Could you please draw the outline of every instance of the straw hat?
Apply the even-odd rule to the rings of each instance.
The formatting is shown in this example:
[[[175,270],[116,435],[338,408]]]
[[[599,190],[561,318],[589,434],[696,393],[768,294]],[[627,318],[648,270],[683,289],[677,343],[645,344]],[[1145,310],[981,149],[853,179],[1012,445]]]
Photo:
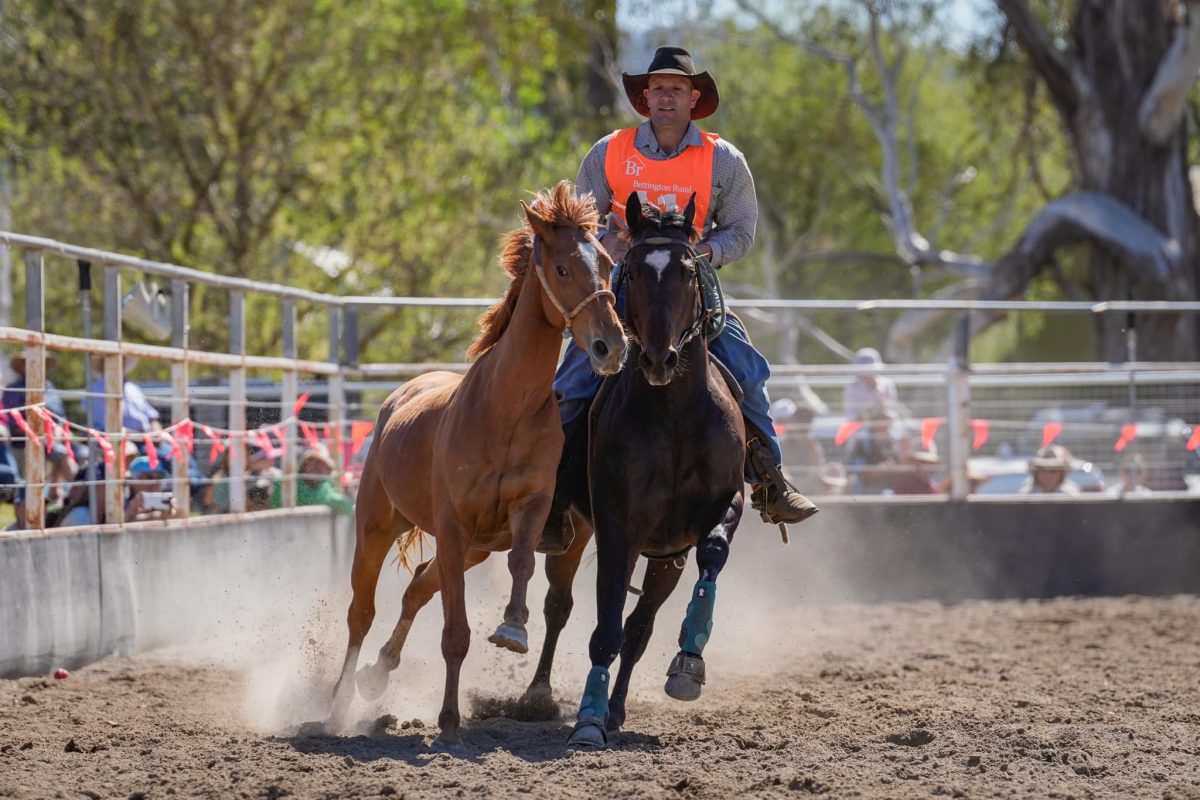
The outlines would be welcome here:
[[[1067,449],[1060,445],[1049,445],[1038,450],[1029,463],[1030,470],[1060,470],[1064,472],[1070,470],[1071,454]]]
[[[305,467],[308,463],[315,461],[323,465],[329,473],[334,472],[336,468],[335,464],[327,449],[324,445],[318,445],[305,451],[300,460],[299,467],[302,472]]]

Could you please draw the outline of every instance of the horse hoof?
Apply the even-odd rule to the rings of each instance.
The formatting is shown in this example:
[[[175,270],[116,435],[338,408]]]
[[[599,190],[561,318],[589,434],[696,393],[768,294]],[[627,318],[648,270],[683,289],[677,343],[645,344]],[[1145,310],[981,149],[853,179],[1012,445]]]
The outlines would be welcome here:
[[[668,677],[665,687],[666,694],[674,699],[685,701],[693,701],[699,698],[702,692],[702,687],[705,682],[705,664],[701,657],[679,652],[673,659],[668,670]]]
[[[377,663],[360,668],[356,676],[356,683],[358,691],[363,698],[369,701],[376,700],[382,696],[388,684],[390,672]]]
[[[525,654],[529,650],[527,633],[523,626],[507,622],[503,622],[489,638],[488,641],[498,646],[520,654]]]
[[[567,742],[568,747],[594,749],[602,749],[608,747],[608,738],[603,726],[595,722],[579,722],[575,727]]]
[[[702,692],[702,684],[687,675],[675,675],[668,678],[665,687],[666,694],[674,699],[684,701],[693,701],[699,698]]]

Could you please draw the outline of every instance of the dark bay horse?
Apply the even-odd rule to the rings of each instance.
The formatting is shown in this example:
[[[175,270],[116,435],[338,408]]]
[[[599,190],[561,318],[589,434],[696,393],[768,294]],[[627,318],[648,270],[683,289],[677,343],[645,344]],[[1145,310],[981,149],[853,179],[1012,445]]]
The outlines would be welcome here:
[[[718,367],[710,360],[703,332],[704,311],[693,243],[694,197],[685,210],[661,214],[651,206],[643,207],[636,193],[631,195],[626,210],[632,241],[619,281],[628,281],[627,327],[632,344],[630,361],[605,392],[593,412],[588,486],[572,488],[575,512],[591,510],[598,558],[598,622],[590,641],[591,668],[570,745],[604,746],[608,732],[622,727],[630,676],[649,639],[657,611],[677,586],[690,548],[696,548],[700,573],[680,634],[680,650],[668,668],[667,694],[682,701],[698,699],[704,679],[703,650],[711,630],[717,576],[726,562],[730,541],[742,515],[745,436],[740,408]],[[567,553],[547,559],[551,588],[546,600],[547,642],[529,695],[548,692],[553,650],[572,603],[570,583],[587,538],[579,535]],[[622,615],[627,589],[639,555],[649,559],[641,597],[622,629]],[[609,698],[609,667],[620,652],[620,672]]]
[[[445,696],[439,717],[440,743],[459,741],[459,674],[470,640],[464,597],[464,571],[505,549],[514,586],[503,620],[490,642],[526,653],[527,586],[534,569],[534,548],[549,511],[563,436],[552,382],[565,327],[601,374],[617,373],[625,357],[626,341],[610,288],[612,261],[594,236],[599,222],[592,197],[578,198],[565,180],[524,207],[528,225],[504,236],[500,264],[513,278],[504,298],[481,317],[482,332],[467,353],[479,356],[464,376],[441,372],[423,374],[395,391],[382,405],[358,493],[347,655],[334,694],[332,723],[343,727],[355,685],[370,700],[382,695],[417,611],[441,590],[444,612],[442,651],[446,664]],[[376,663],[354,674],[361,646],[374,618],[376,587],[382,564],[395,543],[402,557],[426,532],[436,538],[436,557],[418,566],[403,596],[402,614]]]

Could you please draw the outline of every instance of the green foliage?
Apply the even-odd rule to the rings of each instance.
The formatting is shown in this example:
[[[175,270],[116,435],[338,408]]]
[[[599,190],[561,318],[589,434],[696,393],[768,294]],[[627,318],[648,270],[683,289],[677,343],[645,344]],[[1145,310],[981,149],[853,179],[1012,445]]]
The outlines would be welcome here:
[[[603,17],[605,3],[590,3],[593,18],[580,23],[571,9],[529,0],[328,3],[323,0],[282,0],[270,4],[189,0],[90,0],[75,3],[26,1],[4,4],[5,37],[0,43],[0,134],[12,168],[14,225],[19,230],[221,272],[345,294],[495,294],[505,281],[492,264],[497,234],[520,223],[518,198],[573,171],[582,140],[567,121],[579,113],[583,89],[562,76],[584,73],[595,17]],[[388,320],[367,319],[364,329],[374,359],[458,358],[472,326],[468,320],[447,326],[432,344],[415,318],[394,329]],[[228,313],[223,292],[193,292],[193,340],[201,347],[223,347]],[[278,353],[278,310],[264,303],[248,333],[251,352]],[[327,324],[320,309],[301,309],[302,352],[320,354]],[[65,281],[48,298],[48,307],[65,308],[75,297]],[[319,268],[310,255],[327,247],[343,255]]]

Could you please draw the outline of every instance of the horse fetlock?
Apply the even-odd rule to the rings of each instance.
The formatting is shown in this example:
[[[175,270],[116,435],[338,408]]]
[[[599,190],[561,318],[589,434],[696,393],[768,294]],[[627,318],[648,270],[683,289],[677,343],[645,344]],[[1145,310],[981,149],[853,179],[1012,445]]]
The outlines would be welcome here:
[[[391,668],[385,665],[382,661],[362,667],[356,675],[356,685],[361,696],[367,700],[375,700],[382,696],[388,684]]]
[[[716,585],[713,581],[699,580],[695,585],[680,632],[679,645],[682,651],[700,656],[711,635],[716,594]]]
[[[701,695],[703,686],[706,680],[705,673],[705,664],[703,658],[697,655],[683,652],[679,652],[673,659],[667,672],[668,678],[664,688],[667,695],[675,699],[683,701],[692,701],[698,699]]]
[[[609,670],[602,666],[596,665],[591,668],[588,675],[577,718],[579,724],[592,723],[603,725],[608,715],[609,697]]]

